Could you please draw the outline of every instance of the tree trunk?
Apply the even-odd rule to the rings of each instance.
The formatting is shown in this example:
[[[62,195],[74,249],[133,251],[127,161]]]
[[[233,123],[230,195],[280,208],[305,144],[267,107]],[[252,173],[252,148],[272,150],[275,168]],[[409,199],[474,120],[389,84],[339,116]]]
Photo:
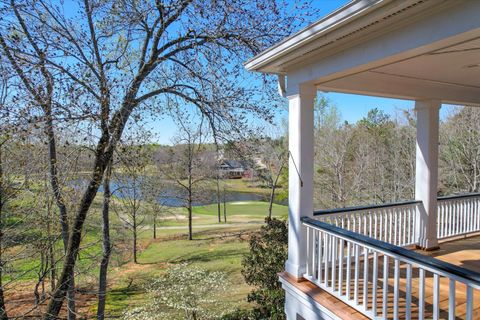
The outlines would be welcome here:
[[[271,190],[271,192],[269,201],[268,216],[270,220],[272,217],[272,211],[274,198],[275,196],[276,184],[273,184]]]
[[[97,153],[96,161],[92,178],[82,199],[72,227],[68,243],[68,248],[64,260],[63,269],[56,288],[52,295],[44,317],[45,320],[52,320],[57,319],[62,306],[65,294],[69,286],[70,280],[72,276],[81,241],[82,231],[86,216],[98,190],[98,189],[103,177],[104,168],[104,161],[110,160],[111,154],[106,155],[102,153],[101,156]]]
[[[3,170],[2,159],[2,145],[0,145],[0,229],[0,264],[3,265],[3,212],[2,212],[5,199],[4,192]],[[3,274],[2,272],[3,268],[0,268],[0,320],[4,320],[8,319],[7,312],[5,306],[4,294],[3,283]]]
[[[156,215],[154,215],[153,222],[153,239],[156,239],[157,238],[156,231]]]
[[[224,220],[225,224],[227,221],[227,214],[226,201],[226,197],[225,188],[224,186],[223,200],[223,204],[224,204],[223,208]]]
[[[70,277],[69,286],[67,292],[67,304],[68,312],[67,319],[70,320],[74,320],[76,319],[76,315],[75,294],[75,285],[74,270],[73,267],[71,273]]]
[[[272,187],[269,202],[268,216],[270,220],[272,217],[272,211],[275,194],[276,189],[277,187],[278,181],[280,177],[282,171],[285,164],[283,161],[280,167],[272,184]]]
[[[67,214],[67,210],[63,200],[58,180],[56,143],[56,139],[53,127],[53,119],[50,105],[45,105],[43,109],[46,115],[46,126],[45,130],[48,138],[49,155],[50,169],[50,181],[56,203],[59,209],[62,238],[64,246],[64,251],[66,254],[67,251],[69,235],[69,230]],[[72,269],[69,278],[67,294],[67,298],[68,320],[76,320],[75,291],[74,270]]]
[[[112,167],[111,160],[107,168],[104,180],[104,194],[103,199],[102,218],[103,222],[102,229],[103,242],[102,244],[103,254],[100,266],[99,275],[98,303],[97,314],[97,320],[103,320],[105,316],[106,293],[107,291],[107,276],[109,261],[111,253],[111,245],[109,227],[109,208],[111,196],[110,185],[110,180]]]
[[[217,203],[218,221],[220,224],[221,220],[221,206],[220,191],[219,176],[218,171],[217,169],[216,182],[216,191]]]
[[[188,236],[188,240],[192,240],[193,238],[192,218],[192,204],[191,200],[189,200],[188,207],[188,228],[189,232]]]
[[[136,212],[133,217],[133,225],[132,229],[133,231],[133,259],[135,264],[137,264],[137,229]]]

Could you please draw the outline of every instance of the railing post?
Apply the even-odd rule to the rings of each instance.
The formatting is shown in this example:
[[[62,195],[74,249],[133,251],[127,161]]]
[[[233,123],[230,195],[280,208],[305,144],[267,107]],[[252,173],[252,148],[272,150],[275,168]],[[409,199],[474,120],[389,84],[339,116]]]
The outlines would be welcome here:
[[[425,249],[434,249],[438,247],[437,232],[437,186],[438,172],[439,110],[441,103],[435,100],[420,100],[415,102],[415,108],[417,116],[416,166],[415,189],[415,195],[417,200],[421,200],[423,203],[418,206],[417,219],[416,239],[419,246]]]
[[[306,230],[299,219],[303,216],[313,217],[313,164],[314,150],[313,146],[314,138],[314,114],[313,110],[316,93],[316,87],[312,84],[305,84],[294,88],[288,88],[289,110],[289,149],[290,153],[289,162],[289,223],[288,246],[288,259],[285,266],[286,272],[297,278],[302,278],[306,270],[306,261],[307,243]]]

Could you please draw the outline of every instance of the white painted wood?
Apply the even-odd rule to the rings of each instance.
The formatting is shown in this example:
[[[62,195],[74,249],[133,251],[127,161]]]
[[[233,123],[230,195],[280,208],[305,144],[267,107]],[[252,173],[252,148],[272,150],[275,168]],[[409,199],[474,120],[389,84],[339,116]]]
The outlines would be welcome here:
[[[373,256],[373,264],[372,269],[373,267],[372,274],[373,274],[372,279],[372,306],[373,310],[372,310],[374,318],[375,316],[376,318],[378,313],[377,310],[377,303],[378,299],[377,295],[378,279],[379,270],[378,269],[378,252],[374,251]]]
[[[386,319],[388,318],[388,287],[389,261],[389,257],[386,255],[384,255],[383,270],[383,282],[382,311],[383,318]]]
[[[450,237],[472,233],[480,231],[480,227],[478,223],[480,217],[478,217],[479,213],[478,209],[480,204],[480,194],[472,194],[467,197],[461,198],[439,198],[437,205],[438,209],[437,210],[439,219],[438,224],[438,229],[439,239],[444,239]]]
[[[415,107],[417,118],[416,166],[415,185],[415,194],[416,200],[422,201],[423,205],[420,205],[417,217],[417,234],[418,244],[422,247],[427,249],[436,247],[438,246],[437,233],[437,190],[438,168],[439,115],[440,101],[428,100],[422,101],[420,100],[415,102]]]
[[[313,252],[312,245],[312,234],[314,231],[314,229],[308,228],[307,231],[307,244],[306,242],[307,250],[307,257],[306,272],[307,276],[311,277],[312,275],[312,265],[313,261],[312,252]]]
[[[344,241],[345,240],[341,239],[339,241],[339,248],[338,253],[339,251],[338,270],[338,290],[340,295],[342,295],[343,287],[343,272],[344,252]]]
[[[288,97],[289,101],[289,149],[291,156],[289,159],[289,223],[288,246],[288,259],[285,266],[285,270],[295,277],[301,278],[306,270],[306,230],[302,225],[300,219],[303,216],[313,216],[313,158],[314,154],[313,141],[313,107],[316,90],[313,85],[303,85],[298,87],[296,92]]]
[[[363,306],[366,311],[368,307],[368,291],[369,283],[368,285],[369,277],[369,252],[368,248],[364,248],[363,264],[364,268],[363,273]]]
[[[473,318],[473,289],[471,286],[467,286],[467,296],[466,315],[466,320],[472,320]]]
[[[418,290],[419,290],[418,310],[419,310],[418,317],[419,320],[423,320],[425,315],[425,270],[420,268],[419,271],[419,281],[418,286],[419,286]]]
[[[325,286],[329,287],[329,258],[331,242],[330,241],[330,234],[329,236],[326,232],[325,234],[325,241],[324,250],[325,248],[324,257],[324,280]]]
[[[448,311],[443,305],[441,309],[447,311],[450,319],[455,319],[456,296],[455,283],[460,282],[467,286],[466,316],[472,318],[473,313],[469,310],[473,308],[473,288],[480,289],[480,284],[467,278],[462,277],[455,273],[450,273],[420,259],[407,258],[393,250],[381,249],[373,242],[367,241],[369,235],[374,237],[375,220],[376,212],[387,217],[388,225],[380,224],[379,234],[386,233],[391,226],[397,224],[392,230],[398,229],[397,235],[389,239],[393,242],[406,243],[409,236],[401,236],[408,224],[409,210],[413,213],[415,206],[406,205],[397,207],[383,208],[377,211],[363,209],[358,212],[352,211],[335,213],[336,216],[321,217],[324,221],[341,226],[349,226],[345,221],[356,221],[357,231],[366,232],[367,238],[358,239],[354,237],[335,232],[329,228],[305,222],[306,228],[314,230],[307,233],[318,236],[308,238],[312,243],[308,248],[312,247],[317,248],[312,256],[317,258],[318,262],[313,262],[314,270],[318,269],[318,276],[314,271],[312,276],[305,275],[307,279],[313,282],[340,300],[372,319],[385,319],[393,312],[393,319],[403,318],[408,319],[413,319],[413,300],[418,306],[418,319],[425,319],[425,306],[426,296],[425,291],[427,270],[433,277],[433,294],[432,303],[433,319],[440,319],[440,279],[444,278],[449,284],[449,294]],[[439,202],[439,206],[446,208],[444,212],[462,213],[465,219],[460,221],[460,215],[456,216],[453,224],[460,226],[464,225],[465,220],[469,221],[474,218],[471,211],[478,201],[476,195],[471,195],[466,197],[446,198]],[[393,287],[389,287],[389,260],[393,258]],[[418,269],[418,290],[414,291],[413,273],[414,269]],[[379,277],[382,277],[383,286],[381,296],[377,290]],[[379,271],[378,264],[379,255],[383,255],[383,272]],[[459,228],[456,232],[468,232],[472,230],[466,227]],[[415,226],[415,215],[413,214],[411,226]],[[377,304],[381,309],[381,318],[377,309]],[[353,282],[353,298],[351,292],[351,286]],[[343,283],[345,278],[345,289],[343,293]],[[392,299],[388,299],[390,290]],[[400,272],[405,269],[405,276]],[[405,297],[405,305],[401,299]],[[372,286],[371,292],[368,284]]]
[[[415,232],[415,225],[416,221],[411,213],[416,211],[417,203],[410,204],[400,204],[397,206],[386,208],[375,208],[364,210],[340,212],[329,214],[323,214],[319,216],[315,216],[315,220],[323,221],[348,230],[366,235],[367,236],[401,246],[406,246],[416,244],[414,236]]]
[[[455,286],[455,280],[450,279],[449,284],[449,308],[448,312],[449,316],[449,320],[455,320],[455,310],[456,306],[455,299],[456,299],[455,294],[456,293]]]
[[[400,283],[400,261],[397,259],[395,259],[394,264],[394,305],[393,307],[394,319],[399,319],[399,303]]]
[[[346,275],[346,298],[349,299],[350,299],[351,295],[351,284],[350,286],[351,280],[351,255],[352,257],[351,251],[352,249],[351,242],[348,242],[347,245],[347,256]]]
[[[355,305],[359,305],[359,281],[360,283],[359,275],[360,261],[359,263],[360,254],[359,245],[355,244],[354,247],[355,252],[354,257],[355,257],[354,274],[354,301]]]
[[[317,279],[318,283],[321,283],[322,281],[322,271],[323,257],[324,251],[323,246],[323,242],[324,234],[321,232],[319,232],[318,253],[318,268],[317,272],[318,276]]]
[[[411,264],[407,264],[406,283],[406,303],[405,301],[406,307],[406,314],[405,316],[406,320],[410,320],[411,319],[411,315],[412,295],[412,266]]]
[[[338,238],[332,236],[332,245],[331,264],[332,275],[331,280],[331,287],[334,291],[335,290],[336,284],[336,278],[337,274],[336,271],[337,254]]]
[[[439,320],[439,309],[440,299],[439,301],[440,293],[440,278],[438,274],[434,274],[433,281],[434,282],[433,287],[433,319],[435,320]]]

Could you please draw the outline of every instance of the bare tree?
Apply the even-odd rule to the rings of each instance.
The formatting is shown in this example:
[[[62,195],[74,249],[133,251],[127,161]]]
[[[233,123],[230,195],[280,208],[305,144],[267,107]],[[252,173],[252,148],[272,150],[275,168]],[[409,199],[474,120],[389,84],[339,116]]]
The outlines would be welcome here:
[[[115,180],[118,186],[116,193],[120,206],[116,205],[114,207],[118,217],[130,231],[132,236],[132,254],[134,263],[138,263],[138,236],[140,231],[144,224],[146,217],[146,211],[144,207],[144,197],[142,193],[144,183],[147,172],[147,166],[151,163],[152,157],[151,153],[147,151],[148,146],[145,144],[145,140],[139,139],[137,135],[133,135],[130,139],[122,142],[117,153],[120,162],[117,165],[117,169],[114,173]]]
[[[25,102],[16,106],[39,108],[50,147],[51,185],[59,209],[66,249],[62,272],[45,314],[45,319],[55,319],[60,312],[67,289],[72,288],[74,268],[79,251],[84,223],[93,200],[102,181],[105,170],[127,123],[134,111],[143,107],[153,110],[155,105],[164,106],[166,100],[177,100],[197,107],[213,126],[226,131],[240,130],[244,112],[249,110],[264,116],[268,111],[258,95],[241,86],[241,81],[231,81],[240,76],[241,64],[235,65],[233,60],[241,61],[289,33],[307,16],[304,11],[298,17],[290,14],[290,6],[276,1],[169,1],[111,1],[95,2],[84,0],[72,16],[61,5],[56,5],[44,0],[12,0],[2,2],[0,9],[3,18],[0,27],[0,48],[17,76],[19,97],[26,96]],[[58,185],[55,128],[61,123],[86,120],[94,121],[97,135],[91,175],[83,194],[76,205],[70,229],[67,224],[67,215],[62,196],[62,188]],[[225,102],[226,108],[217,108],[218,104],[208,96],[208,89],[212,82],[222,82],[224,87],[220,99]],[[205,77],[206,65],[217,73]]]
[[[480,189],[480,147],[478,142],[480,138],[480,113],[475,107],[462,107],[452,111],[442,127],[440,156],[441,162],[441,176],[447,190],[451,192],[478,192]]]
[[[188,225],[188,239],[193,240],[193,207],[194,201],[198,201],[206,197],[202,189],[206,179],[211,177],[216,167],[216,163],[211,162],[205,149],[206,130],[203,121],[199,124],[189,121],[185,118],[181,118],[177,121],[179,129],[179,133],[173,138],[174,143],[174,147],[157,154],[157,163],[158,169],[163,175],[167,179],[175,184],[180,189],[176,196],[181,202],[183,207],[187,209]]]
[[[275,138],[268,137],[256,141],[257,149],[257,155],[259,160],[259,164],[257,164],[256,171],[259,178],[265,183],[270,190],[268,213],[268,217],[272,219],[272,212],[276,191],[280,184],[281,183],[280,178],[283,172],[287,169],[288,157],[288,150],[286,144],[286,135]]]
[[[148,202],[147,215],[151,218],[152,226],[152,233],[153,239],[157,239],[157,227],[160,219],[166,216],[169,212],[167,204],[169,196],[168,187],[168,183],[162,179],[161,175],[156,169],[154,172],[150,172],[143,178],[141,187],[143,199]]]

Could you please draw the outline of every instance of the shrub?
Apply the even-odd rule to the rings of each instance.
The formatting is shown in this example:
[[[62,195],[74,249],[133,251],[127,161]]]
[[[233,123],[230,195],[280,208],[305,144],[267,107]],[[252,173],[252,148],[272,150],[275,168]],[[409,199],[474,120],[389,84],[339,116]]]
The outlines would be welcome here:
[[[248,296],[249,302],[255,302],[256,306],[253,311],[254,319],[271,319],[278,320],[285,319],[284,310],[284,292],[278,280],[278,273],[284,270],[284,264],[287,258],[288,231],[287,222],[283,220],[271,219],[266,218],[266,226],[263,226],[258,234],[253,236],[250,241],[250,249],[249,253],[245,255],[242,263],[243,267],[242,273],[247,283],[255,287]],[[248,318],[237,318],[240,319],[250,319]]]

